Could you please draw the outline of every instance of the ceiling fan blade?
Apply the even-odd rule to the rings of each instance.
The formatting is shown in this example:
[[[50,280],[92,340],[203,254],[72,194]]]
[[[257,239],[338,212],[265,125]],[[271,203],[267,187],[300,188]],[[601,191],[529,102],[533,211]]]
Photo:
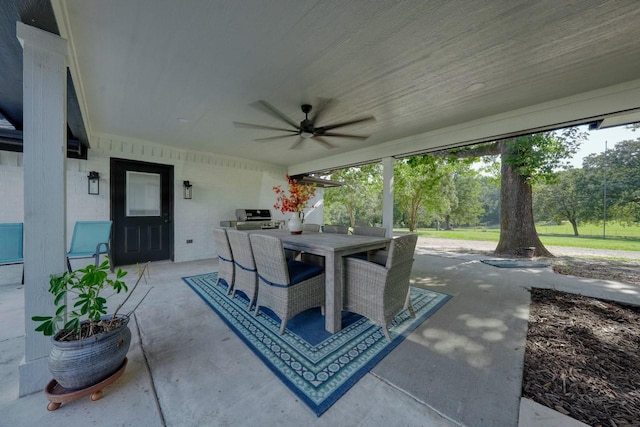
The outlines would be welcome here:
[[[315,136],[311,138],[317,142],[324,146],[324,147],[328,149],[332,149],[336,147],[321,137]]]
[[[328,130],[334,129],[339,127],[343,127],[359,123],[361,123],[369,121],[375,121],[375,117],[371,116],[367,117],[333,124],[325,126],[321,126],[325,131]]]
[[[353,135],[337,133],[329,132],[325,132],[322,136],[338,137],[352,139],[366,140],[369,136],[359,135]]]
[[[311,119],[312,124],[314,124],[318,121],[321,116],[321,115],[325,110],[327,106],[333,102],[333,99],[329,98],[319,98],[319,103],[316,109],[316,111],[314,115]]]
[[[255,139],[252,141],[264,141],[280,139],[285,138],[292,136],[297,136],[297,134],[291,134],[287,135],[281,135],[269,137],[267,137]]]
[[[261,100],[257,102],[269,111],[274,115],[283,121],[287,123],[297,129],[299,128],[299,124],[296,123],[275,107],[266,101]]]
[[[262,129],[275,130],[279,131],[292,132],[297,132],[297,130],[280,128],[269,126],[253,124],[240,122],[233,122],[234,126],[238,128]]]
[[[294,142],[294,143],[288,148],[292,150],[297,148],[304,140],[306,138],[300,137],[299,138],[299,139]]]

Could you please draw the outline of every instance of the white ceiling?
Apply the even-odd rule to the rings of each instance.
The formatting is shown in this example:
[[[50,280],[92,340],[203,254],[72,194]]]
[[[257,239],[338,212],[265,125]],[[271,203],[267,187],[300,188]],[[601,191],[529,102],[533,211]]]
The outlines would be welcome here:
[[[636,0],[606,2],[599,0],[561,1],[501,0],[450,1],[238,0],[218,1],[200,0],[52,0],[62,36],[70,41],[72,55],[70,63],[89,135],[107,134],[290,166],[312,163],[328,155],[338,159],[350,150],[369,149],[375,145],[570,96],[640,78],[640,3]],[[365,142],[331,138],[338,147],[330,151],[308,140],[295,150],[288,150],[295,138],[256,143],[253,139],[280,134],[272,131],[234,128],[233,120],[279,127],[283,124],[254,106],[257,100],[266,100],[297,122],[303,119],[300,103],[317,104],[319,98],[333,98],[335,102],[320,125],[374,114],[376,122],[339,129],[346,133],[372,134]],[[402,153],[402,144],[395,143],[397,153]],[[483,87],[471,90],[479,82]]]

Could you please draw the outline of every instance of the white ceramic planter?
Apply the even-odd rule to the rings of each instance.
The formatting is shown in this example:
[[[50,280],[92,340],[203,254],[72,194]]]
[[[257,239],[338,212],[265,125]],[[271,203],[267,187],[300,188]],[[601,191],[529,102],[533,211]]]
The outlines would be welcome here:
[[[301,220],[298,212],[292,212],[292,215],[288,222],[288,227],[289,231],[293,234],[301,234],[303,230],[303,224]]]

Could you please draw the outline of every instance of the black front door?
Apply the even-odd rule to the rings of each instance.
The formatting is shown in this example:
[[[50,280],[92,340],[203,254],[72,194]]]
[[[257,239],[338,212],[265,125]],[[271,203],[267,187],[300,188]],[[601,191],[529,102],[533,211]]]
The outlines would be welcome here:
[[[127,265],[152,261],[173,259],[173,166],[111,158],[111,217],[113,221],[112,244],[112,254],[114,265]]]

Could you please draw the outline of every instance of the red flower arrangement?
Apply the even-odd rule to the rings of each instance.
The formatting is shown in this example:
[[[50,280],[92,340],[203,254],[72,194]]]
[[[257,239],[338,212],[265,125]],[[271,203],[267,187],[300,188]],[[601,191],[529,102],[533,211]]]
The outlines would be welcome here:
[[[307,202],[315,195],[316,189],[315,184],[299,184],[296,179],[292,179],[289,175],[285,175],[288,181],[289,195],[279,186],[274,186],[273,189],[278,197],[274,206],[274,208],[279,210],[283,213],[288,212],[302,212],[306,206]]]

